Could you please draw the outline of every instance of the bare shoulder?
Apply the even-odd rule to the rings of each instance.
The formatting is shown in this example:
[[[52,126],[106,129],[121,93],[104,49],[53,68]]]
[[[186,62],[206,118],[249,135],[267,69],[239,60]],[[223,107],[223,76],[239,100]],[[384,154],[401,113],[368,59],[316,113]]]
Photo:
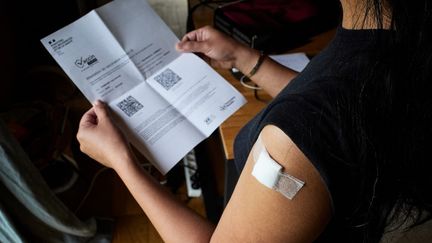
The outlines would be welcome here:
[[[298,177],[307,179],[312,180],[307,184],[316,183],[320,184],[323,183],[321,176],[314,166],[309,160],[291,139],[288,135],[284,133],[281,129],[273,125],[269,125],[264,127],[261,133],[262,142],[264,143],[267,150],[274,160],[281,164],[286,171],[290,174]]]
[[[304,186],[291,201],[280,193],[264,186],[251,174],[255,162],[251,152],[233,194],[224,212],[212,238],[212,242],[311,242],[319,236],[328,223],[331,217],[331,202],[328,190],[319,173],[313,165],[287,135],[276,126],[269,125],[262,130],[260,135],[262,142],[272,159],[283,167],[283,171],[305,182]]]

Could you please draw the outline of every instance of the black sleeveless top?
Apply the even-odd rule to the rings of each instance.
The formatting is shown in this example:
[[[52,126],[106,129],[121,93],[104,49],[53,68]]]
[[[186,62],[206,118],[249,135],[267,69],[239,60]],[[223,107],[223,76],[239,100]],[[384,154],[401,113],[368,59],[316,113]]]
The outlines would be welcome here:
[[[327,48],[311,60],[307,67],[279,93],[277,97],[242,129],[237,136],[234,144],[235,164],[239,174],[243,168],[249,153],[263,127],[270,124],[277,126],[286,133],[317,169],[328,187],[332,199],[334,212],[332,221],[317,241],[324,242],[352,242],[363,239],[356,232],[344,225],[344,218],[351,214],[356,197],[356,190],[359,186],[359,172],[349,164],[356,152],[351,132],[346,129],[347,118],[343,108],[350,105],[343,102],[351,99],[345,97],[353,92],[351,83],[357,75],[364,75],[360,72],[366,66],[375,52],[374,37],[377,33],[385,34],[385,30],[349,30],[339,27],[334,38]]]

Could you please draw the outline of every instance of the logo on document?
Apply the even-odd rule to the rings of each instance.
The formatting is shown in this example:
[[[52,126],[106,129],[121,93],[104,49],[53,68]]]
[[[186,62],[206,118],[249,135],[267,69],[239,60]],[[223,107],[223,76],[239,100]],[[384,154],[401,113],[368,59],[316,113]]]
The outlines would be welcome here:
[[[54,52],[55,52],[59,55],[61,55],[63,54],[62,49],[67,46],[73,42],[73,38],[71,37],[67,37],[69,38],[58,38],[60,39],[53,38],[48,40],[48,44],[50,45]]]
[[[83,69],[83,68],[91,66],[97,63],[98,61],[98,60],[95,55],[88,55],[90,56],[86,57],[87,58],[81,57],[75,60],[75,64],[78,68]]]

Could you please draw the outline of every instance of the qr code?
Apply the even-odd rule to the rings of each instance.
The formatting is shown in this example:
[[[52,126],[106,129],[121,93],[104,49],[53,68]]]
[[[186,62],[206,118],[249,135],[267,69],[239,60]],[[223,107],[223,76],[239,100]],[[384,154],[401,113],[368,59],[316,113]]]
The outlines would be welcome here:
[[[130,96],[128,96],[128,97],[119,103],[118,102],[117,107],[121,109],[128,117],[130,117],[143,108],[143,105],[137,101],[134,97]]]
[[[175,72],[170,69],[167,69],[165,70],[154,78],[161,86],[167,90],[168,90],[181,80],[181,77],[175,73]]]

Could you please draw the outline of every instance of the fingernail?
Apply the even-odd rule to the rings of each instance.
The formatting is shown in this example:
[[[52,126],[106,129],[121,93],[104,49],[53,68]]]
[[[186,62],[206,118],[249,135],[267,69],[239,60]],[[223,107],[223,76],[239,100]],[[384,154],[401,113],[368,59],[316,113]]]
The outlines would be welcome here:
[[[100,100],[96,100],[94,104],[95,106],[99,106],[102,105],[101,101]]]

